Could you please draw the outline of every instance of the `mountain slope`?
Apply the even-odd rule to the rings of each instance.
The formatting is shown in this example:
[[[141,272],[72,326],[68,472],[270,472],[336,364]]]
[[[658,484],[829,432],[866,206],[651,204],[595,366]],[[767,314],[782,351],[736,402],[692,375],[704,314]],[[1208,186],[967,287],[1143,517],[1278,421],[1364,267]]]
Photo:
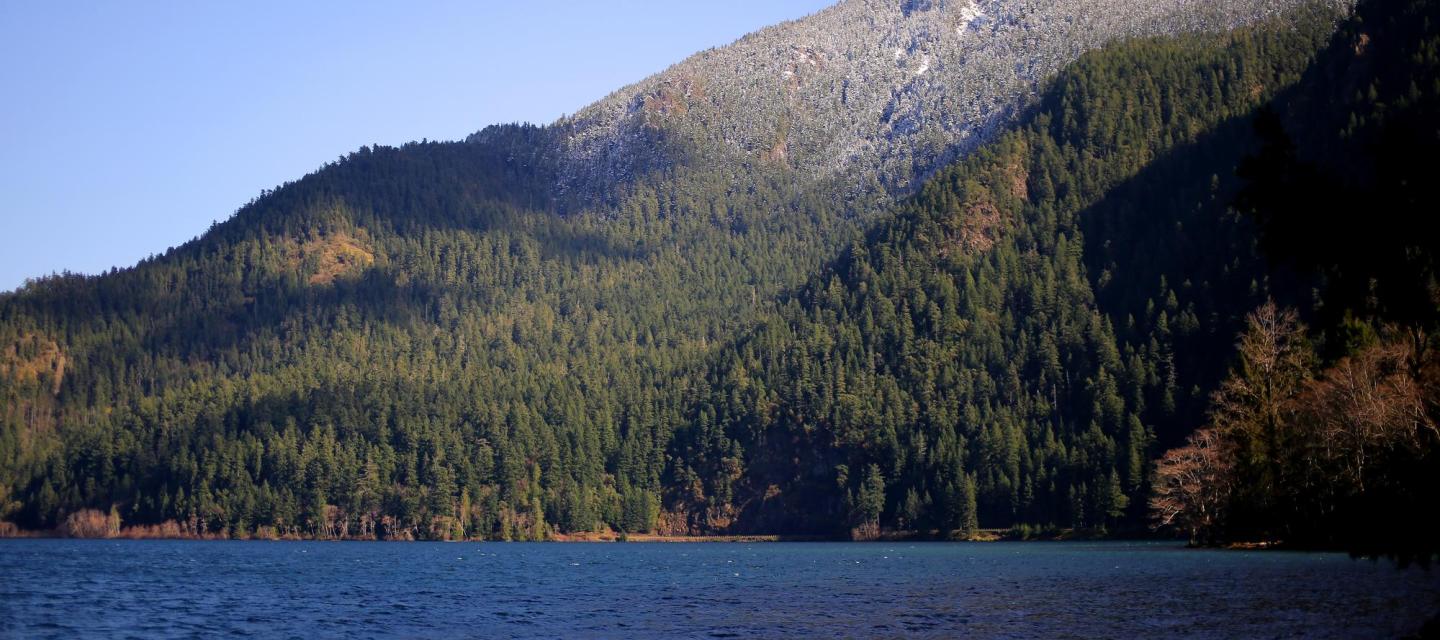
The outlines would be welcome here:
[[[1440,6],[1425,0],[1362,3],[1299,82],[1257,115],[1253,132],[1256,149],[1236,169],[1243,185],[1234,201],[1259,230],[1259,243],[1272,267],[1271,291],[1277,304],[1265,304],[1249,317],[1237,347],[1237,361],[1215,394],[1204,426],[1159,460],[1152,506],[1159,516],[1202,543],[1261,539],[1425,562],[1435,559],[1440,541],[1426,519],[1440,489],[1440,292],[1440,237],[1434,233],[1440,152]]]
[[[1241,317],[1263,297],[1267,269],[1254,246],[1254,230],[1228,207],[1238,186],[1233,172],[1254,144],[1249,118],[1266,100],[1297,79],[1330,32],[1324,14],[1289,14],[1296,26],[1238,30],[1226,36],[1195,36],[1124,43],[1083,58],[1060,75],[1025,124],[939,174],[894,219],[883,221],[752,334],[716,356],[689,427],[677,435],[676,452],[688,526],[699,529],[732,523],[767,530],[839,530],[870,526],[930,529],[1027,525],[1097,528],[1140,524],[1152,441],[1172,442],[1194,427],[1224,367]]]
[[[893,212],[884,190],[851,189],[859,181],[907,185],[1002,121],[975,128],[939,115],[914,128],[879,119],[893,98],[898,113],[947,114],[954,94],[969,95],[985,69],[1003,69],[1036,51],[1046,58],[1017,70],[974,108],[1017,114],[1028,84],[1103,37],[1211,25],[1211,3],[1147,5],[1138,24],[1047,32],[1036,25],[1082,24],[1086,4],[984,6],[989,28],[970,5],[914,3],[904,9],[851,3],[680,65],[714,65],[704,103],[645,98],[676,78],[674,69],[552,127],[493,126],[465,142],[368,149],[262,196],[194,242],[109,275],[46,278],[0,300],[0,517],[33,529],[62,526],[82,509],[110,509],[126,523],[166,523],[190,534],[541,538],[556,530],[830,530],[850,524],[840,494],[789,473],[778,446],[765,461],[763,440],[706,435],[706,418],[737,335],[744,350],[754,326],[802,303],[792,295],[872,222]],[[1304,32],[1254,37],[1291,45],[1220,55],[1192,41],[1127,64],[1205,71],[1221,91],[1195,104],[1152,87],[1143,106],[1175,105],[1162,149],[1197,137],[1223,113],[1253,104],[1287,80],[1327,23],[1322,19]],[[915,52],[937,52],[924,75],[894,59],[868,80],[865,65],[827,67],[856,77],[856,99],[818,76],[798,84],[797,100],[819,106],[790,120],[782,159],[759,133],[788,100],[772,36],[850,25],[855,51],[887,51],[891,42],[972,17],[955,48],[923,39]],[[1083,85],[1055,90],[1077,103],[1059,111],[1096,117],[1063,124],[1066,172],[1100,180],[1023,187],[1072,209],[1155,159],[1105,125],[1113,100]],[[947,487],[909,449],[932,451],[936,440],[906,438],[897,466],[867,474],[873,454],[855,455],[852,478],[894,523],[895,506]],[[999,477],[974,460],[972,485],[988,524],[1016,521],[1096,523],[1095,510],[1049,502],[1005,511]],[[1013,177],[994,202],[976,209],[985,224],[960,227],[945,259],[980,261],[1010,240],[1002,210],[1019,201]],[[860,326],[873,358],[896,358],[915,345],[892,339],[906,310],[930,309],[917,298]],[[942,422],[918,415],[892,378],[864,401],[895,404],[890,421],[918,434]],[[1177,403],[1163,345],[1139,353],[1147,393]],[[1116,463],[1079,464],[1085,478],[1055,486],[1092,489],[1102,474],[1134,496],[1137,473]],[[1065,241],[1066,311],[1095,309],[1072,260],[1079,236]],[[981,285],[1008,291],[1013,277],[1054,278],[1007,263],[976,273]],[[1042,322],[1024,338],[977,310],[1024,355],[1049,326]],[[1101,337],[1062,343],[1090,356],[1119,329],[1084,320]],[[1225,4],[1222,24],[1248,20],[1271,4]],[[1139,322],[1196,314],[1160,291],[1165,308]],[[1048,406],[1032,397],[1011,422],[1038,421]],[[1133,417],[1152,419],[1133,402],[1116,413],[1128,435]],[[745,358],[791,358],[786,340]],[[781,396],[775,410],[800,411],[810,399]],[[1067,383],[1067,403],[1102,396]],[[1023,438],[1002,451],[1012,458],[1041,440]],[[1129,76],[1097,75],[1123,96]],[[738,100],[744,86],[769,87],[758,99]],[[810,500],[823,503],[809,520],[795,516]],[[896,485],[899,468],[913,469],[917,481]],[[1085,154],[1124,150],[1095,164]],[[860,246],[882,248],[884,229]],[[909,224],[921,197],[892,229]],[[867,152],[848,156],[836,150],[859,144]],[[772,485],[786,497],[765,507]],[[726,67],[741,58],[763,60],[753,66]],[[724,409],[743,423],[747,408]],[[1127,457],[1141,439],[1126,435]]]
[[[1280,0],[1198,1],[1079,0],[1049,1],[1015,0],[846,0],[812,16],[758,31],[727,47],[701,53],[657,75],[623,89],[556,124],[562,133],[560,188],[588,193],[697,154],[708,159],[787,165],[811,180],[839,175],[903,190],[959,155],[984,142],[1034,100],[1042,83],[1078,55],[1116,39],[1227,29],[1273,15],[1298,3]]]

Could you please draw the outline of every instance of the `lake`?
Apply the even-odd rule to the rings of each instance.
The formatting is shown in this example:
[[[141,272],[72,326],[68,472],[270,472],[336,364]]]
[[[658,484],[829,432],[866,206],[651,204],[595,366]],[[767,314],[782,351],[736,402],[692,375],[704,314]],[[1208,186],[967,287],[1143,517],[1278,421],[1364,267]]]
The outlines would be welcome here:
[[[1187,550],[1173,543],[695,543],[607,544],[119,541],[109,540],[0,540],[0,637],[144,637],[238,635],[270,637],[749,637],[762,636],[811,637],[1387,637],[1412,632],[1440,610],[1440,571],[1399,570],[1388,562],[1355,561],[1342,554]]]

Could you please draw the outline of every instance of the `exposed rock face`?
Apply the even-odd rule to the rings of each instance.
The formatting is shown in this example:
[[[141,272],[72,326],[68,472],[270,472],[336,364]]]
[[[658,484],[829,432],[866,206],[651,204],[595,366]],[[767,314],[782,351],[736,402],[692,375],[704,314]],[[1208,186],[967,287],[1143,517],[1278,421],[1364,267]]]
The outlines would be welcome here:
[[[699,53],[661,73],[624,88],[556,124],[560,194],[590,194],[680,160],[714,157],[786,165],[809,177],[833,176],[855,168],[876,176],[887,188],[904,190],[938,166],[982,142],[1028,103],[1042,81],[1084,52],[1120,38],[1231,28],[1275,14],[1306,0],[845,0],[812,16],[763,29],[727,46]]]
[[[374,263],[374,254],[363,241],[344,231],[304,239],[292,243],[287,249],[293,266],[305,272],[310,285],[325,285],[334,282],[337,278],[359,272]]]

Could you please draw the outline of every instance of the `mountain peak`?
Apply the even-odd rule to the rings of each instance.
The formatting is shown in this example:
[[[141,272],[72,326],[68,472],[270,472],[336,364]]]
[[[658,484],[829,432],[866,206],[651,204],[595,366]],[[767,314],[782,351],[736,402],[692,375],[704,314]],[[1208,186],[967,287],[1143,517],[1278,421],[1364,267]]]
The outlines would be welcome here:
[[[879,183],[903,191],[941,164],[974,147],[1032,100],[1041,82],[1081,54],[1117,39],[1227,29],[1268,17],[1303,0],[882,0],[845,0],[810,16],[762,29],[725,46],[700,52],[660,73],[623,88],[556,124],[562,128],[560,191],[591,193],[697,154],[786,164],[811,179],[837,176],[853,169],[878,170]]]

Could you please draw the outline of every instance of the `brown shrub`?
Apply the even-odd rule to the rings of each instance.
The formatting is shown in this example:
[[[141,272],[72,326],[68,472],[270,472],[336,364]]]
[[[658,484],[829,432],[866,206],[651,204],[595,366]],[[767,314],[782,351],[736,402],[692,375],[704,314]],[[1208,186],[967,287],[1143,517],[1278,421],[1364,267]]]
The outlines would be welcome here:
[[[109,538],[116,537],[121,531],[119,514],[117,510],[112,508],[109,514],[95,509],[85,509],[74,512],[68,515],[61,524],[59,531],[62,536],[76,538]]]

